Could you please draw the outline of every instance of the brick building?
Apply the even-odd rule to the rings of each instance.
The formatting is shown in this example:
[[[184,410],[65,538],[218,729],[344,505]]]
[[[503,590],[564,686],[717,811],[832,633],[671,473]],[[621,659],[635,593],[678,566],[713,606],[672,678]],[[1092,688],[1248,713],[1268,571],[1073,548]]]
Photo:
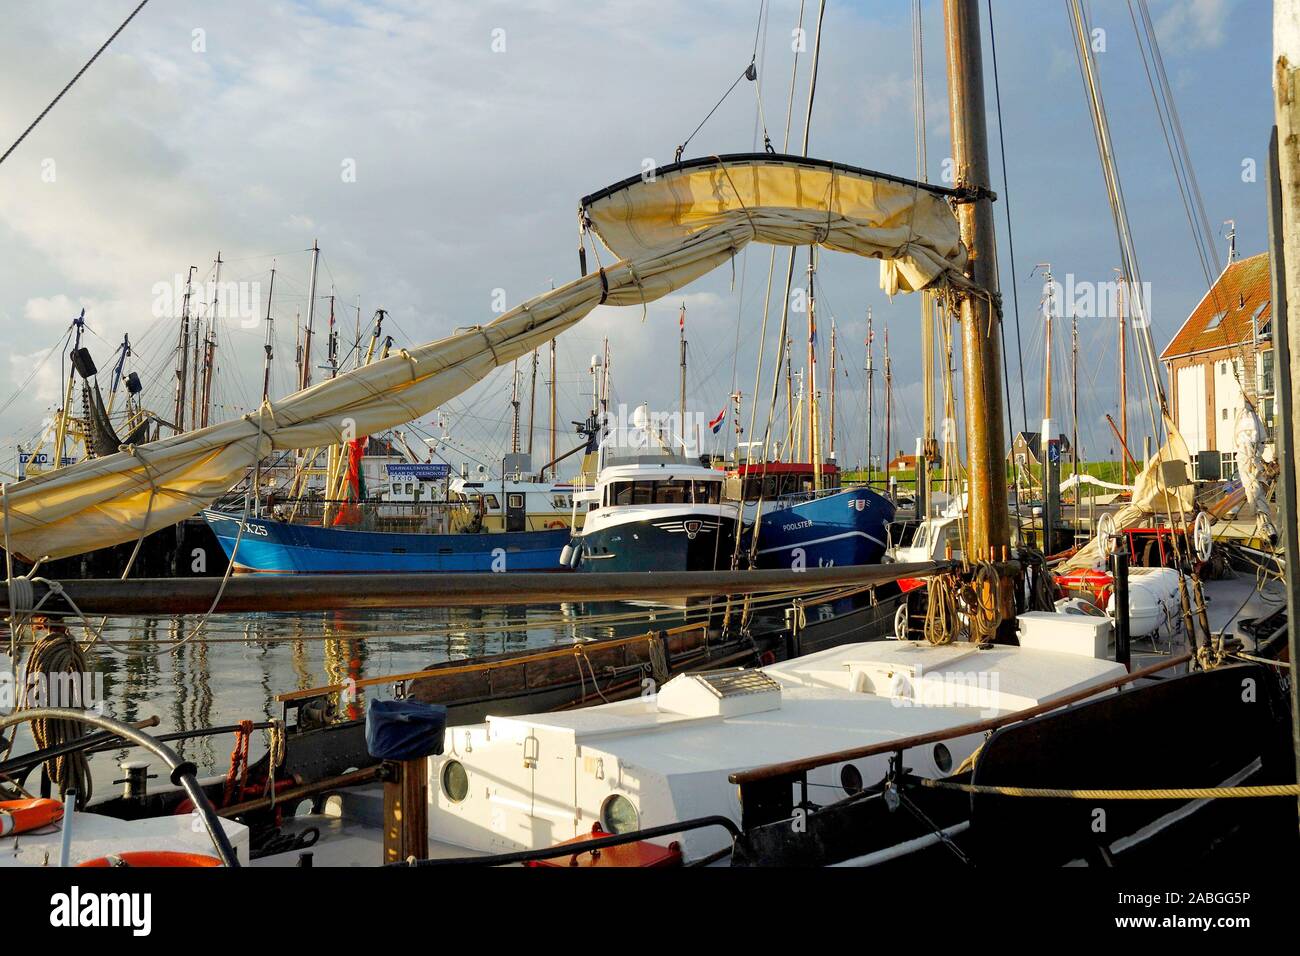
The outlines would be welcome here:
[[[1223,458],[1220,472],[1227,479],[1235,470],[1234,434],[1236,416],[1245,404],[1245,395],[1253,399],[1271,442],[1275,416],[1270,261],[1267,253],[1231,262],[1160,355],[1169,382],[1171,411],[1196,463],[1202,452],[1214,452],[1214,459]],[[1200,472],[1207,475],[1202,462]]]

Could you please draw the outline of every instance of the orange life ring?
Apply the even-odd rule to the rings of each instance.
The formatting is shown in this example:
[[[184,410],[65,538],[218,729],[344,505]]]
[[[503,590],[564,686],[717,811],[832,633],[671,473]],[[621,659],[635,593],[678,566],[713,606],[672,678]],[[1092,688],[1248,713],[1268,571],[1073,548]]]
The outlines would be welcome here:
[[[63,805],[59,800],[35,798],[0,802],[0,837],[32,831],[52,824],[61,820],[64,812]]]
[[[174,851],[134,851],[86,860],[76,865],[82,868],[135,867],[219,867],[223,865],[221,860],[215,857],[197,853]]]
[[[566,522],[558,520],[554,520],[546,523],[546,529],[561,529],[567,526]]]

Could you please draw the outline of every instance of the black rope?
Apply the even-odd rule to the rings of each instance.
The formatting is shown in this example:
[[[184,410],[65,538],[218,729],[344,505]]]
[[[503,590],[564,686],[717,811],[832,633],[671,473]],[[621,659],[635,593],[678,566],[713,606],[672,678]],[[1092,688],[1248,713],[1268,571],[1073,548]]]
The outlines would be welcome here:
[[[751,61],[697,127],[675,151],[675,162],[680,162],[685,150],[689,143],[721,106],[743,79],[756,80],[758,75],[755,56]]]
[[[142,0],[131,13],[95,53],[13,143],[0,158],[0,163],[4,162],[17,148],[21,143],[44,118],[116,38],[146,4],[149,0]]]

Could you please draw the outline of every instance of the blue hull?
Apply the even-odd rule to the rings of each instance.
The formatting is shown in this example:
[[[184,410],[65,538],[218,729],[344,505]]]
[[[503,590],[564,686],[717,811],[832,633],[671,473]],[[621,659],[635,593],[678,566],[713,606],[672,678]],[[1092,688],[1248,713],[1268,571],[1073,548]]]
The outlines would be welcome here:
[[[568,528],[549,531],[469,534],[428,534],[370,532],[294,524],[262,519],[248,519],[235,556],[235,544],[241,517],[207,510],[202,514],[237,572],[292,574],[424,573],[558,571],[561,550],[571,537]]]
[[[879,564],[884,556],[888,540],[888,528],[896,511],[890,500],[865,488],[858,488],[810,499],[779,503],[777,508],[761,515],[757,559],[759,568],[794,568]]]

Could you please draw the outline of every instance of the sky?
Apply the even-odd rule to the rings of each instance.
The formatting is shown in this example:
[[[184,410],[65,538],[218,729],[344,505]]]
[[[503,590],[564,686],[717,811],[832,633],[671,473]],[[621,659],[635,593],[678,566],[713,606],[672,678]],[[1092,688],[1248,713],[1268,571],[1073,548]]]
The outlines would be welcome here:
[[[345,343],[382,307],[397,347],[434,340],[577,276],[577,200],[653,164],[665,164],[758,53],[759,83],[741,82],[690,142],[686,157],[761,149],[758,107],[779,150],[791,97],[796,139],[805,118],[808,54],[791,96],[792,42],[799,0],[666,0],[593,4],[567,0],[346,0],[203,3],[153,0],[0,169],[0,439],[0,472],[11,469],[14,443],[30,441],[59,402],[67,364],[55,346],[84,307],[87,346],[102,367],[129,333],[147,405],[170,419],[178,323],[173,301],[191,266],[208,279],[217,253],[245,306],[219,327],[216,418],[246,412],[260,397],[266,298],[275,266],[273,398],[292,392],[296,313],[306,318],[312,242],[320,241],[316,322],[319,336],[332,296]],[[1110,282],[1119,256],[1063,1],[992,0],[1008,177],[1002,177],[986,6],[983,10],[1000,270],[1007,313],[1012,423],[1036,429],[1042,416],[1042,263],[1076,282]],[[768,252],[754,246],[734,264],[647,308],[599,309],[558,341],[561,450],[576,443],[568,425],[591,401],[586,365],[608,337],[614,401],[672,410],[677,400],[678,309],[687,306],[690,410],[711,420],[740,390],[747,427],[755,383]],[[1234,219],[1241,255],[1264,252],[1267,226],[1263,168],[1272,115],[1269,67],[1271,5],[1260,0],[1149,0],[1211,227]],[[1159,349],[1207,291],[1124,0],[1092,0],[1099,68]],[[810,155],[905,176],[916,176],[911,9],[908,0],[829,1],[810,137]],[[875,362],[888,324],[894,379],[893,445],[910,452],[921,421],[920,307],[915,297],[886,298],[878,289],[878,262],[826,254],[817,272],[822,376],[829,364],[827,324],[837,326],[837,453],[846,465],[861,461],[866,446],[864,344],[868,309],[876,327]],[[0,42],[0,148],[8,146],[130,11],[136,0],[14,0]],[[465,459],[492,462],[510,448],[510,369],[420,420],[418,433],[447,433]],[[1107,317],[1079,318],[1080,451],[1090,460],[1116,457],[1105,414],[1117,409],[1115,323]],[[949,148],[941,5],[926,0],[922,6],[929,176],[939,180]],[[774,341],[766,344],[759,420],[766,411]],[[1058,324],[1057,370],[1068,360],[1068,340]],[[546,450],[544,397],[533,439]],[[526,422],[531,369],[520,369]],[[879,414],[871,438],[877,455],[885,442]],[[1019,349],[1012,288],[1019,296]],[[1222,262],[1228,241],[1213,237]]]

